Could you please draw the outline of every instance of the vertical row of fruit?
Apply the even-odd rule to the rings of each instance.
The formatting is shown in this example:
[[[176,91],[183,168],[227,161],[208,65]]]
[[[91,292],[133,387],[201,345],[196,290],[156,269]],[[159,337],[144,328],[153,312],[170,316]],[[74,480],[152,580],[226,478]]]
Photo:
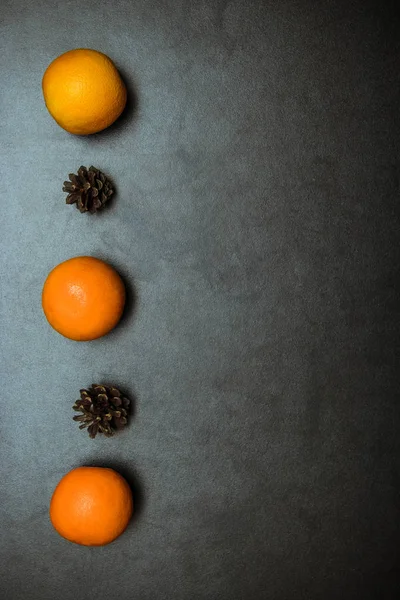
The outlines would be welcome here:
[[[111,59],[100,52],[89,49],[76,49],[65,53],[54,60],[45,71],[42,83],[44,99],[50,113],[58,124],[69,133],[79,135],[94,134],[110,126],[123,112],[127,99],[126,87]],[[50,272],[43,286],[42,307],[49,324],[63,336],[76,341],[90,341],[105,335],[116,326],[122,315],[125,303],[125,287],[119,274],[109,265],[97,258],[86,256],[76,256],[58,265]],[[132,493],[126,480],[114,470],[100,467],[79,467],[66,474],[57,485],[50,502],[50,519],[57,532],[69,541],[84,545],[96,546],[108,544],[118,537],[127,527],[133,511]],[[116,387],[94,384],[87,389],[82,389],[73,409],[80,413],[73,418],[80,423],[80,428],[87,428],[90,437],[94,438],[98,433],[109,436],[126,424],[130,402]],[[112,185],[99,169],[80,167],[77,174],[71,174],[63,189],[68,193],[67,204],[75,204],[81,212],[94,212],[103,207],[114,191]]]

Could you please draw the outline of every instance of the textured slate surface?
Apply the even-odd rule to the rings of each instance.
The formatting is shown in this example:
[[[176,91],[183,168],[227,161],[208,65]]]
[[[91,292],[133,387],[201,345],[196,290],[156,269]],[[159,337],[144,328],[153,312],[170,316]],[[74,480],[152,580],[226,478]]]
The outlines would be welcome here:
[[[287,600],[397,598],[399,529],[399,451],[398,370],[399,348],[399,42],[394,3],[314,1],[131,1],[100,2],[3,0],[1,15],[1,301],[1,596],[6,600],[60,600],[267,599]],[[64,259],[81,254],[100,256],[114,264],[125,278],[131,299],[123,322],[111,335],[92,343],[75,343],[58,336],[47,324],[39,306],[42,285],[49,270]],[[130,106],[119,122],[104,133],[85,138],[71,136],[58,127],[46,111],[41,94],[41,76],[51,60],[68,48],[93,47],[113,57],[130,88]],[[112,465],[126,475],[135,489],[138,512],[128,531],[112,545],[101,549],[77,547],[55,535],[46,513],[52,491],[63,473],[81,464]],[[130,428],[115,439],[90,441],[73,423],[71,405],[81,387],[98,380],[118,383],[136,397],[136,414]],[[119,195],[105,214],[91,219],[64,205],[63,179],[82,164],[94,164],[114,178]]]

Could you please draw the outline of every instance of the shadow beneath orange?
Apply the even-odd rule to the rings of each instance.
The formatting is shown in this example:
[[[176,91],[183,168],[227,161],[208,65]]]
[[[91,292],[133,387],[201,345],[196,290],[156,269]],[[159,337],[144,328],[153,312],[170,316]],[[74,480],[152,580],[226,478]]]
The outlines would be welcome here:
[[[114,123],[113,123],[107,128],[97,133],[85,136],[79,136],[86,141],[92,141],[98,143],[102,141],[103,139],[108,142],[108,138],[114,135],[123,129],[127,127],[127,125],[133,122],[138,112],[139,103],[137,89],[133,82],[122,69],[118,68],[120,75],[124,82],[127,89],[127,100],[126,105],[122,113]]]
[[[144,503],[145,499],[144,494],[144,486],[141,478],[136,471],[126,465],[124,462],[113,459],[109,460],[95,460],[86,462],[83,466],[93,466],[113,469],[125,478],[132,492],[134,508],[131,521],[127,529],[129,529],[132,525],[140,516],[144,508]]]
[[[90,341],[78,342],[81,343],[89,343],[93,346],[103,343],[103,337],[109,337],[120,334],[123,328],[131,325],[131,321],[135,318],[136,313],[138,309],[138,296],[134,285],[132,282],[132,277],[126,273],[120,263],[116,264],[113,260],[111,260],[108,253],[105,253],[101,252],[90,253],[89,256],[93,256],[103,261],[115,269],[122,279],[125,289],[125,303],[122,315],[120,319],[113,329],[103,336]]]
[[[134,285],[131,278],[120,264],[115,264],[113,260],[107,255],[100,252],[96,254],[97,257],[102,259],[108,264],[113,267],[120,276],[123,282],[125,289],[125,303],[122,315],[119,321],[113,330],[113,332],[124,326],[132,319],[133,319],[138,309],[138,296]]]
[[[138,307],[138,298],[137,293],[133,285],[127,276],[123,273],[121,273],[121,269],[116,269],[120,276],[123,281],[125,288],[125,304],[123,313],[121,318],[118,324],[117,323],[116,329],[123,327],[132,319],[133,319],[137,311]]]

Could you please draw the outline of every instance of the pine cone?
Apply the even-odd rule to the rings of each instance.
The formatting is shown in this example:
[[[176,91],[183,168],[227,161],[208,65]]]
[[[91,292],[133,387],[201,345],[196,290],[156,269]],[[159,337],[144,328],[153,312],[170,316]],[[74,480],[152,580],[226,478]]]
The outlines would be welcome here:
[[[130,404],[130,400],[122,395],[118,388],[95,384],[91,385],[90,389],[80,389],[80,399],[76,401],[73,407],[74,410],[83,414],[75,415],[73,419],[81,423],[79,427],[81,429],[87,428],[90,438],[95,438],[98,433],[102,433],[108,437],[112,436],[115,432],[115,430],[120,429],[126,425]]]
[[[82,165],[78,170],[78,174],[69,174],[70,181],[65,181],[63,187],[63,191],[68,193],[66,200],[67,205],[76,203],[76,207],[83,213],[88,211],[93,213],[102,208],[112,195],[114,193],[114,189],[111,183],[101,171],[92,166],[88,169]]]

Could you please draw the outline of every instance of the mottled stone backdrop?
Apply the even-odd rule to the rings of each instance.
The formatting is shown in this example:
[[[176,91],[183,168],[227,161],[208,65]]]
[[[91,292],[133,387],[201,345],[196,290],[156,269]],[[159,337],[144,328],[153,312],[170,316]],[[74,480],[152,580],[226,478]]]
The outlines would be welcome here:
[[[356,600],[397,598],[400,520],[399,313],[399,27],[394,2],[307,0],[134,0],[97,1],[3,0],[1,10],[1,366],[0,593],[4,600]],[[81,253],[101,257],[116,266],[125,279],[130,299],[124,320],[110,336],[87,344],[68,341],[50,329],[41,311],[41,287],[51,267]],[[107,53],[119,67],[131,94],[124,116],[111,129],[91,137],[75,137],[60,129],[47,112],[41,95],[41,78],[51,59],[74,47],[91,47]],[[66,542],[53,531],[48,516],[49,499],[60,477],[74,466],[89,464],[113,466],[128,478],[136,494],[136,516],[128,531],[108,548],[83,548]],[[115,438],[90,440],[72,421],[72,405],[81,388],[96,382],[118,383],[137,400],[132,426]],[[82,164],[96,166],[113,178],[119,193],[108,210],[94,218],[66,205],[61,182]]]

